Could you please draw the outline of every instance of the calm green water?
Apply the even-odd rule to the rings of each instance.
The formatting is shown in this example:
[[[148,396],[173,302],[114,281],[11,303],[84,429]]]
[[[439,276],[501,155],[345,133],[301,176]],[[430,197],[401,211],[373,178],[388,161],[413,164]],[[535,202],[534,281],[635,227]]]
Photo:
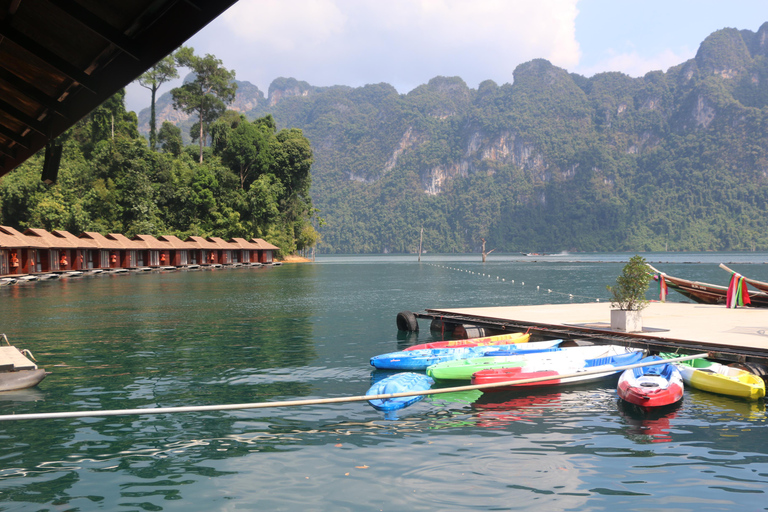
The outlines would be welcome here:
[[[0,423],[0,511],[171,510],[401,511],[408,510],[763,510],[768,508],[768,437],[764,402],[751,403],[690,390],[679,408],[647,417],[621,408],[611,383],[545,392],[496,394],[468,393],[427,398],[388,420],[365,402],[249,411]],[[433,339],[424,320],[419,335],[407,337],[395,329],[396,312],[434,307],[534,304],[606,300],[605,284],[612,284],[629,255],[562,255],[538,259],[493,254],[485,265],[477,255],[425,256],[420,264],[411,257],[326,257],[313,264],[286,265],[276,268],[89,277],[0,288],[0,328],[17,347],[30,349],[51,375],[36,389],[0,395],[0,414],[217,404],[364,395],[374,376],[368,362],[371,356]],[[768,282],[767,254],[645,255],[670,275],[726,284],[729,276],[716,266],[721,261],[750,276]]]

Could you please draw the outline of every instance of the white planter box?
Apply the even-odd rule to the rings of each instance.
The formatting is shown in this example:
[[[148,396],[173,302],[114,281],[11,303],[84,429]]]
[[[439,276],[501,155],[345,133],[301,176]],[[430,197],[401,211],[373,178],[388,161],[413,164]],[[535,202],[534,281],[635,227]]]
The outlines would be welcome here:
[[[627,332],[643,332],[641,311],[629,311],[612,309],[611,312],[611,330]]]

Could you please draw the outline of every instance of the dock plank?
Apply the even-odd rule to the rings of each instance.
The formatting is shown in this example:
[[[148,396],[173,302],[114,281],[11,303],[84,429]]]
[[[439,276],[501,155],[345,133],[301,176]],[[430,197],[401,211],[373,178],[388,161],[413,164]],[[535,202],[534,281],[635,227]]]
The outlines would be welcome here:
[[[644,332],[629,334],[633,339],[683,346],[698,345],[751,354],[758,353],[768,358],[768,308],[745,308],[729,309],[721,305],[712,305],[666,302],[653,302],[642,312]],[[580,304],[566,304],[442,309],[436,308],[425,310],[432,315],[457,315],[495,322],[512,322],[516,324],[572,330],[577,333],[579,329],[600,330],[614,334],[627,334],[610,330],[610,303],[584,303]]]
[[[5,368],[9,365],[12,365],[13,370],[17,371],[26,370],[32,370],[38,367],[26,357],[14,346],[0,346],[0,368]]]

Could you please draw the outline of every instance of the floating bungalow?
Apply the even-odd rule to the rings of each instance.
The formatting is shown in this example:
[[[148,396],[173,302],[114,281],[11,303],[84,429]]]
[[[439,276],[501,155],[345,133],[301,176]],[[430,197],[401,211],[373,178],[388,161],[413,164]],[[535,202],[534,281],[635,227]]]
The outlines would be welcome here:
[[[0,277],[96,270],[175,268],[198,266],[222,266],[271,264],[279,248],[261,239],[234,238],[228,241],[218,237],[204,237],[192,236],[183,241],[176,236],[168,235],[156,237],[149,235],[136,235],[131,239],[122,234],[103,235],[95,232],[86,232],[77,237],[66,231],[37,229],[27,229],[23,233],[11,227],[0,226]]]

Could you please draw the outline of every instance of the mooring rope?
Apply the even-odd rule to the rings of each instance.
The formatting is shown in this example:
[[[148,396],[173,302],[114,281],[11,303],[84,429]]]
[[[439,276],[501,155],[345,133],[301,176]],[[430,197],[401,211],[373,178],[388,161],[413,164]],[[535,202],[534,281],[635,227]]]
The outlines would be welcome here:
[[[81,411],[0,415],[0,421],[13,421],[115,416],[130,415],[144,415],[178,413],[236,410],[288,407],[364,401],[376,399],[386,399],[411,396],[434,395],[453,392],[475,390],[553,380],[553,376],[549,376],[486,384],[470,385],[420,391],[385,394],[314,399],[236,404],[227,404],[200,406],[187,406],[155,408]],[[682,356],[678,358],[655,361],[615,367],[610,370],[606,370],[605,366],[581,372],[557,376],[558,379],[590,375],[612,371],[621,371],[641,367],[708,357],[708,352],[695,355]]]

